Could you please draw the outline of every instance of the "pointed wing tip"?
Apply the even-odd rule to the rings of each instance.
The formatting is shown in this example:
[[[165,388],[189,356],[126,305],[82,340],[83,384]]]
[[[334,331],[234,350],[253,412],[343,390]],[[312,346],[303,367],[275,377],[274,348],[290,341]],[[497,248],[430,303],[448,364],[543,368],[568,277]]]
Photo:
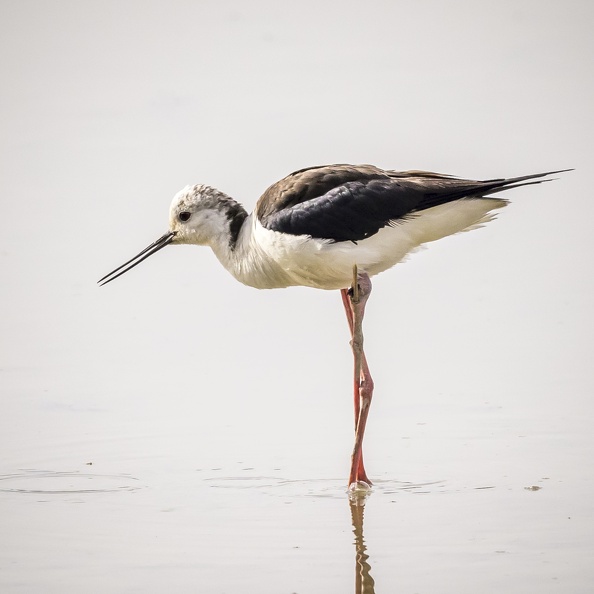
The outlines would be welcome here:
[[[568,168],[567,169],[557,170],[555,171],[551,171],[541,174],[542,176],[553,175],[554,175],[567,172],[575,171],[575,168]]]

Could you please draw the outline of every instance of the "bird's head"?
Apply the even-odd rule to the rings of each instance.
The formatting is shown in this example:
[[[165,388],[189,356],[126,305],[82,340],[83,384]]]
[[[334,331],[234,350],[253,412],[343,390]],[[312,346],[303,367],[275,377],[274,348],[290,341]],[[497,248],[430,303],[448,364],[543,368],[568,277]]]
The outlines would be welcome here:
[[[170,244],[181,244],[212,245],[213,243],[229,241],[230,231],[230,224],[233,219],[238,208],[244,212],[241,206],[225,194],[209,186],[201,185],[195,185],[186,187],[176,194],[170,206],[169,221],[169,230],[157,240],[131,259],[98,281],[100,285],[106,284],[128,271],[153,254]]]
[[[212,187],[203,185],[195,185],[186,187],[176,194],[170,206],[169,223],[169,232],[174,235],[171,243],[182,244],[209,245],[221,235],[228,233],[228,203],[233,202],[228,196]]]

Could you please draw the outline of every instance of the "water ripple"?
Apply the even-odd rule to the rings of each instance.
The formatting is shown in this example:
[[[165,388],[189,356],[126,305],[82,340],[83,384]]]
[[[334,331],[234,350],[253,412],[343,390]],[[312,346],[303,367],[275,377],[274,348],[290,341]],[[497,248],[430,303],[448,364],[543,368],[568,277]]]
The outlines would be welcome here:
[[[0,492],[34,494],[83,494],[104,493],[139,490],[139,486],[134,484],[138,479],[126,474],[116,474],[112,475],[72,471],[59,471],[27,469],[16,473],[0,475]]]

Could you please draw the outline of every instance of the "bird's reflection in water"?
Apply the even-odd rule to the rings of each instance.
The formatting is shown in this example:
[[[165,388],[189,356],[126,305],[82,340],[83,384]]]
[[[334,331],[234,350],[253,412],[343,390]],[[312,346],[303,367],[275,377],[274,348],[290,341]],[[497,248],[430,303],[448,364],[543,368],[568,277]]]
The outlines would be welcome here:
[[[371,567],[369,561],[369,556],[366,552],[366,548],[363,531],[364,513],[364,508],[368,493],[351,493],[349,496],[349,505],[350,505],[356,555],[355,558],[355,594],[375,594],[375,583],[370,573]]]

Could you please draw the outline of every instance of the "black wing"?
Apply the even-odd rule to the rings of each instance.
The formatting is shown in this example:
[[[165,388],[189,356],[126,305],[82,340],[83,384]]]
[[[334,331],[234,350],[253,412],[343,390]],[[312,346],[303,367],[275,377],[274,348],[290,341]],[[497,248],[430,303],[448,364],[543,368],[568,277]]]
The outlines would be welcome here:
[[[514,178],[482,181],[467,180],[430,172],[416,171],[397,172],[384,170],[368,165],[332,165],[304,169],[293,173],[273,185],[262,195],[256,207],[256,214],[266,229],[293,235],[308,235],[312,237],[337,241],[358,241],[373,235],[382,228],[405,218],[418,211],[463,198],[479,198],[511,188],[548,180],[530,181],[556,172],[543,173]]]

